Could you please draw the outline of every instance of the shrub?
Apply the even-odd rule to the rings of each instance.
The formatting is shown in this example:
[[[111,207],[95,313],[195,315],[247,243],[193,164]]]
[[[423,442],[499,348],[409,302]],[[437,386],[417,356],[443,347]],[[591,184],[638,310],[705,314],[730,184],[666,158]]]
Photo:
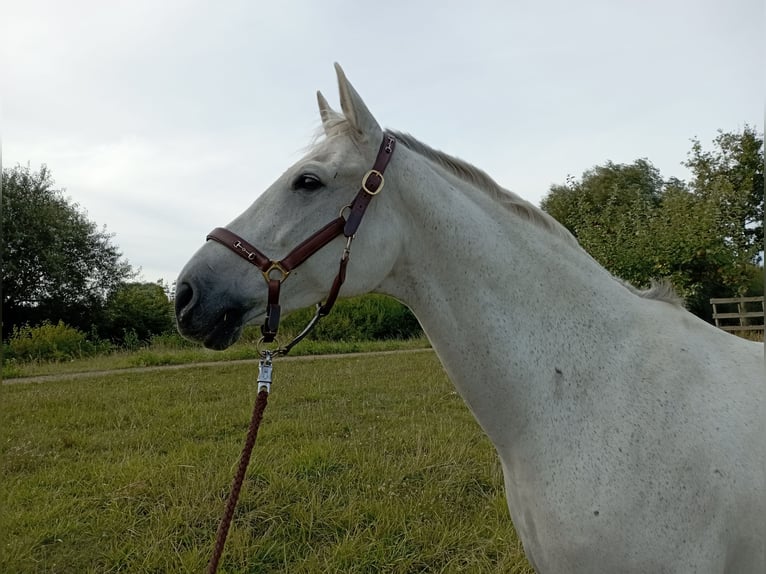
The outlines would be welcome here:
[[[193,348],[199,348],[201,344],[190,341],[184,338],[178,333],[174,331],[152,335],[149,342],[149,347],[153,350],[175,350]]]
[[[310,336],[312,339],[334,341],[358,341],[414,338],[421,335],[422,331],[418,321],[407,307],[390,297],[372,294],[338,301],[330,314],[321,321]],[[293,312],[283,322],[282,328],[286,332],[299,332],[315,313],[313,307]]]
[[[109,345],[101,341],[89,341],[84,333],[59,321],[56,325],[46,322],[33,328],[28,325],[14,327],[6,348],[6,358],[22,361],[62,361],[95,354],[106,351]]]
[[[150,340],[152,336],[174,331],[173,307],[161,283],[129,283],[123,285],[110,297],[106,307],[106,324],[103,329],[105,336],[121,344],[128,350],[133,350]]]
[[[135,329],[130,329],[123,329],[122,342],[122,347],[129,351],[135,351],[139,349],[142,345],[141,341]]]

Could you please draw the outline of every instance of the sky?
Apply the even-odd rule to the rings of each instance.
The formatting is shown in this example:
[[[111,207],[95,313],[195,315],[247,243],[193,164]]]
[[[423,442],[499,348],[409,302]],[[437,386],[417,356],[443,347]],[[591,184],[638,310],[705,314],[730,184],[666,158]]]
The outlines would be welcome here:
[[[115,236],[112,240],[145,281],[172,281],[212,228],[225,225],[255,200],[285,169],[300,158],[320,123],[314,96],[317,89],[339,108],[333,61],[338,61],[381,125],[408,132],[432,146],[469,161],[491,174],[499,183],[537,205],[553,185],[608,161],[627,163],[646,157],[667,177],[689,177],[683,165],[695,136],[709,149],[718,130],[735,131],[748,124],[764,129],[764,4],[762,0],[518,0],[465,2],[397,0],[381,3],[336,0],[264,2],[230,1],[61,0],[3,2],[0,8],[0,131],[3,167],[48,165],[58,188]]]

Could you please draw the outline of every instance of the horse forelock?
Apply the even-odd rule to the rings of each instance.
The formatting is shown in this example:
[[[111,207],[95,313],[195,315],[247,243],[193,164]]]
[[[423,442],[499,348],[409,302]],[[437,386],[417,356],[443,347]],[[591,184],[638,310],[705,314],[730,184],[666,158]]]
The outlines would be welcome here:
[[[323,120],[321,125],[317,128],[309,148],[314,149],[323,145],[338,137],[347,136],[353,136],[354,130],[350,123],[343,114],[331,110]]]

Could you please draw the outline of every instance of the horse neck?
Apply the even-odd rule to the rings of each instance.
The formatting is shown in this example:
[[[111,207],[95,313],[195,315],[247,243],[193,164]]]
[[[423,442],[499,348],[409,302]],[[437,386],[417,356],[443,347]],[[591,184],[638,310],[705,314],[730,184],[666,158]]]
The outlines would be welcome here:
[[[617,282],[580,247],[505,207],[489,194],[421,159],[425,166],[408,165],[402,171],[400,206],[407,220],[404,226],[408,229],[399,262],[381,288],[409,305],[420,321],[453,382],[497,447],[507,434],[508,421],[498,421],[498,411],[520,423],[529,413],[523,412],[540,388],[541,377],[548,381],[558,372],[572,371],[581,357],[589,356],[588,347],[613,344],[621,335],[613,318],[631,302],[626,289]],[[405,177],[418,172],[418,177]]]

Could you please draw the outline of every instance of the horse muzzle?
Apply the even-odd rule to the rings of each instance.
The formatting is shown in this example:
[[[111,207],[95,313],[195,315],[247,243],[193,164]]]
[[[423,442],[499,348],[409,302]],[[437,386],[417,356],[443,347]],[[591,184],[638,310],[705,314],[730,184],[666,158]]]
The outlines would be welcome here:
[[[252,306],[230,293],[215,293],[201,280],[183,272],[177,282],[175,302],[176,323],[179,333],[189,340],[202,343],[207,348],[218,350],[226,349],[238,340],[242,332]]]

